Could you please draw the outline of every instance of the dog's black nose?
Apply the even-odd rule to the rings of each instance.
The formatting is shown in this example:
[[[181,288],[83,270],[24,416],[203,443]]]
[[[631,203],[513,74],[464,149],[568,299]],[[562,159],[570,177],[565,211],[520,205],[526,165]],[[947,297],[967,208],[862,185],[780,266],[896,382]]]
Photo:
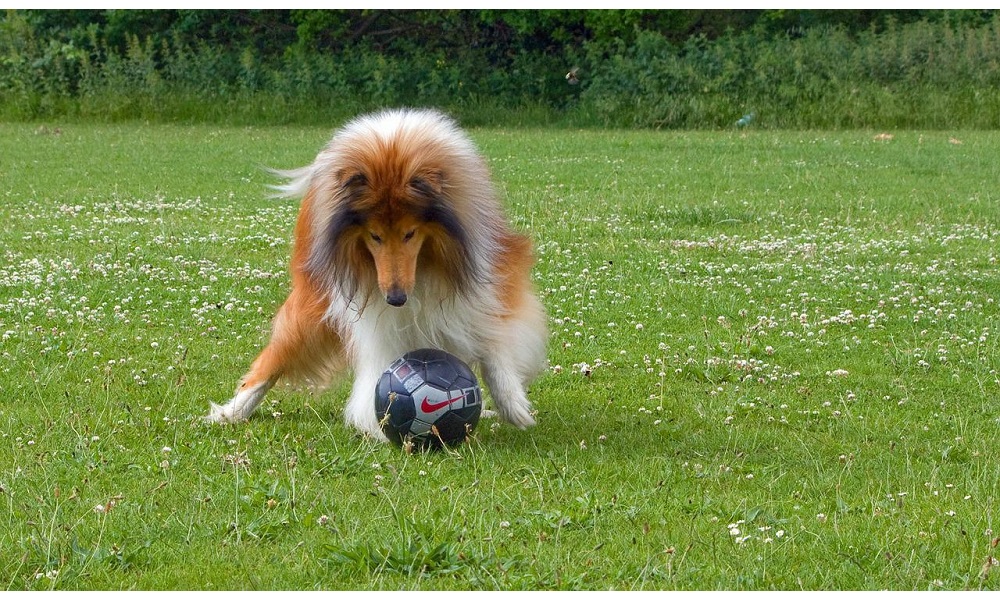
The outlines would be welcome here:
[[[407,300],[407,295],[402,289],[396,288],[391,288],[386,297],[387,304],[397,307],[403,306]]]

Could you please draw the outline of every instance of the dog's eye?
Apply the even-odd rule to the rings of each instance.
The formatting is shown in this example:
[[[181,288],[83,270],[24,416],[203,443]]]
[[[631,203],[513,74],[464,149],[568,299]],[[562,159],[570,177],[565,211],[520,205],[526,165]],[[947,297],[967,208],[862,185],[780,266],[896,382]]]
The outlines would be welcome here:
[[[405,233],[403,238],[404,242],[410,241],[414,236],[415,234],[415,230],[411,230],[406,233]]]
[[[346,180],[343,187],[347,188],[355,186],[363,186],[367,184],[367,177],[362,173],[357,173]]]
[[[374,232],[370,232],[370,236],[372,240],[376,243],[380,243],[382,242],[382,238]]]
[[[411,180],[410,185],[417,193],[427,198],[434,198],[438,195],[435,189],[427,180],[417,177]]]

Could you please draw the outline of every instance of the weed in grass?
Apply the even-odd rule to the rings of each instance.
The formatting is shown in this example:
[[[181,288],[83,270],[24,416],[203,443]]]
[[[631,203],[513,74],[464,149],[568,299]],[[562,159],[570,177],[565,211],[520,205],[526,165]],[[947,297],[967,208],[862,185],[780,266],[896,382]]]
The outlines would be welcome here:
[[[324,548],[328,553],[327,559],[330,563],[342,566],[352,565],[375,574],[385,572],[411,576],[427,577],[453,574],[471,567],[468,557],[456,550],[455,543],[450,541],[436,542],[443,537],[439,531],[436,536],[426,532],[411,521],[403,520],[398,533],[400,540],[395,544],[387,548],[377,548],[367,542],[349,549],[332,546]],[[444,538],[459,538],[449,532],[445,532]]]

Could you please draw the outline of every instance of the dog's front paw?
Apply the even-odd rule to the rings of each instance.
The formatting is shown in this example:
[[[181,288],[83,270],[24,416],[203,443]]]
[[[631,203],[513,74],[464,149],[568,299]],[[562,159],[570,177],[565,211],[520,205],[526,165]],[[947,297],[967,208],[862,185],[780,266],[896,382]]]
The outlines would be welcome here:
[[[266,393],[273,386],[273,381],[266,381],[250,387],[242,386],[228,403],[221,405],[211,403],[210,413],[203,418],[208,422],[219,423],[234,423],[246,420],[261,401]]]
[[[221,405],[215,403],[211,403],[209,413],[202,418],[205,422],[222,424],[233,423],[247,419],[242,416],[236,416],[232,403]]]
[[[389,442],[379,423],[370,399],[362,396],[352,396],[348,401],[346,406],[344,415],[346,424],[365,436],[381,442]]]
[[[534,426],[536,423],[529,404],[525,403],[517,403],[502,407],[498,406],[498,416],[504,421],[522,430]]]

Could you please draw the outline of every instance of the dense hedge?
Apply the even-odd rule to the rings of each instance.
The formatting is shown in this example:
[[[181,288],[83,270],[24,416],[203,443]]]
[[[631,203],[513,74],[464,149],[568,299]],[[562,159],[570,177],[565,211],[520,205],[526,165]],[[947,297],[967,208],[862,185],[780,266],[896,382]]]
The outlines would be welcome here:
[[[741,116],[753,114],[753,127],[1000,127],[1000,16],[991,11],[845,11],[825,16],[823,11],[7,11],[0,23],[0,118],[11,120],[69,119],[204,121],[236,123],[330,123],[371,107],[434,104],[455,113],[468,124],[563,124],[581,126],[700,128],[732,127]]]

